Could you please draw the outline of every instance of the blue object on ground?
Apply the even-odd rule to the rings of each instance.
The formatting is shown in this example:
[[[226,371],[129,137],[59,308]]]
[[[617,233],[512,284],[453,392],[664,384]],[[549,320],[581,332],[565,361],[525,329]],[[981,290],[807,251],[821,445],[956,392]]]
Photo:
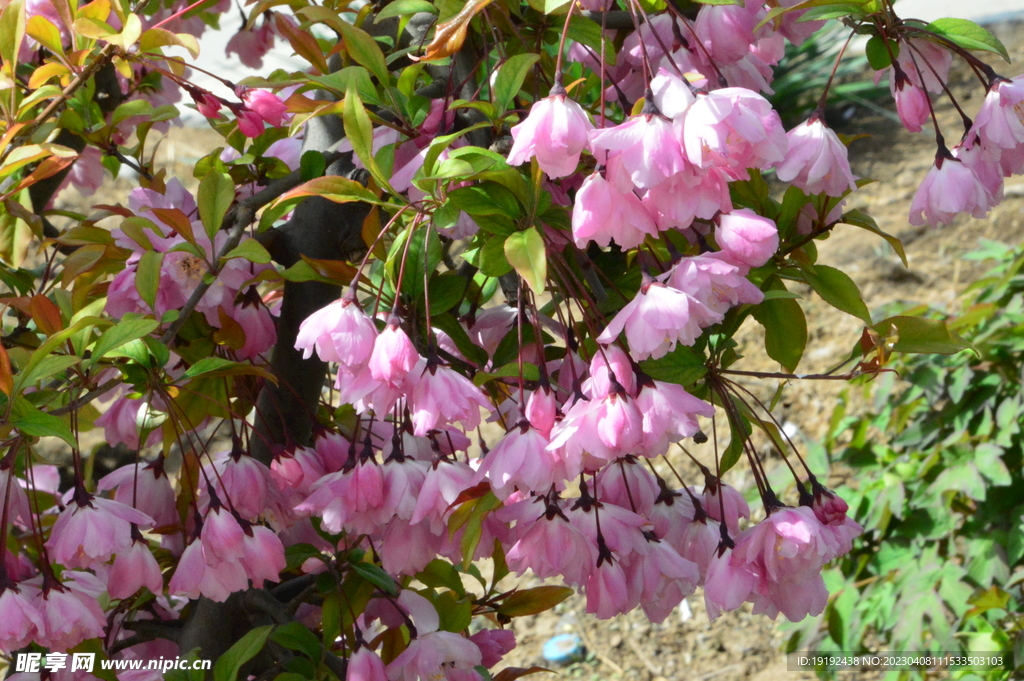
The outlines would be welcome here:
[[[560,664],[568,664],[583,659],[584,650],[580,638],[574,634],[561,634],[551,638],[544,644],[542,652],[543,657],[549,662]]]

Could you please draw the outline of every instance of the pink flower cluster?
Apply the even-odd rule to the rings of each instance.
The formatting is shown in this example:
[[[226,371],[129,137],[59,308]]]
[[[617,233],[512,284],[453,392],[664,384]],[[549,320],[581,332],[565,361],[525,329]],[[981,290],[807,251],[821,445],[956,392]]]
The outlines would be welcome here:
[[[130,228],[121,227],[112,231],[116,245],[131,252],[124,270],[117,274],[109,287],[105,311],[119,319],[128,313],[153,314],[159,321],[169,312],[182,308],[205,275],[211,272],[211,263],[227,238],[226,232],[219,232],[211,242],[200,220],[195,199],[173,178],[162,194],[151,189],[137,188],[130,193],[128,205],[132,217],[142,219],[133,221]],[[234,257],[219,269],[215,280],[195,308],[212,328],[221,329],[228,320],[238,325],[244,334],[244,342],[232,348],[239,359],[255,359],[267,351],[277,339],[272,313],[254,289],[255,278],[269,267]],[[156,293],[152,306],[143,299],[137,281],[143,256],[147,251],[161,254]]]

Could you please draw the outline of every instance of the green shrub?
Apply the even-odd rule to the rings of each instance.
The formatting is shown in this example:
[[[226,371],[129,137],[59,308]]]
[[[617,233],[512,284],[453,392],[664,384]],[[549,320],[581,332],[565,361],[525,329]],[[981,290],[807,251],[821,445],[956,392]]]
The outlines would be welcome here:
[[[909,355],[891,365],[899,374],[888,373],[861,386],[851,386],[835,411],[823,446],[835,470],[848,472],[851,487],[838,486],[853,515],[866,529],[853,551],[825,575],[832,597],[822,616],[789,626],[788,650],[847,651],[915,651],[1002,652],[1007,662],[1002,669],[952,671],[951,678],[974,679],[1024,678],[1024,596],[1024,474],[1022,470],[1022,441],[1024,361],[1024,249],[984,241],[981,249],[967,256],[975,260],[995,259],[998,263],[966,292],[960,316],[949,319],[950,327],[971,341],[975,350],[944,357]],[[925,678],[924,672],[890,672],[892,679]]]

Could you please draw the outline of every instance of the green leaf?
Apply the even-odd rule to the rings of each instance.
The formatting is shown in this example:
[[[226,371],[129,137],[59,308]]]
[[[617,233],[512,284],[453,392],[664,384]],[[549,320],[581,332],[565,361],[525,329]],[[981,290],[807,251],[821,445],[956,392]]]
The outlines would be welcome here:
[[[450,314],[439,314],[431,318],[432,325],[436,328],[442,330],[451,337],[456,346],[463,355],[472,362],[479,366],[484,366],[488,360],[487,351],[472,342],[463,326]]]
[[[236,681],[239,671],[243,665],[258,654],[263,647],[274,625],[265,625],[251,630],[235,643],[218,659],[214,665],[213,673],[214,681]]]
[[[566,599],[574,593],[573,589],[565,586],[541,586],[515,592],[505,599],[497,609],[498,614],[511,618],[538,614],[554,607]]]
[[[394,579],[378,566],[374,564],[360,561],[352,561],[349,564],[353,571],[363,578],[379,588],[383,591],[393,596],[398,595],[398,587]]]
[[[18,63],[17,56],[24,38],[26,19],[26,15],[23,0],[12,0],[4,9],[0,15],[0,55],[6,63],[14,65]]]
[[[140,297],[152,310],[154,307],[160,281],[160,275],[164,254],[157,251],[145,251],[141,257],[136,270],[135,285]]]
[[[508,58],[498,71],[495,81],[492,101],[499,116],[509,109],[521,87],[529,71],[540,59],[539,54],[525,53],[515,55]]]
[[[322,650],[321,641],[308,628],[299,622],[293,621],[276,628],[269,639],[289,649],[301,652],[313,660],[319,660]]]
[[[509,235],[504,243],[504,252],[508,261],[535,293],[539,295],[545,291],[547,272],[546,251],[544,242],[542,237],[535,227],[531,227],[526,230]]]
[[[296,202],[300,199],[309,196],[318,196],[336,203],[344,203],[356,201],[378,204],[382,204],[378,197],[358,182],[344,177],[331,175],[312,179],[304,183],[284,194],[271,205],[276,207],[286,203]]]
[[[214,170],[203,177],[198,190],[197,201],[200,219],[209,237],[213,239],[221,227],[223,219],[235,198],[235,188],[234,183],[230,176],[225,172]]]
[[[686,386],[690,386],[707,374],[706,359],[703,354],[697,352],[689,347],[678,345],[673,351],[658,359],[646,360],[640,364],[642,370],[654,379]]]
[[[65,370],[81,361],[80,357],[69,355],[51,355],[44,358],[27,374],[18,376],[19,380],[18,387],[30,386]]]
[[[884,338],[889,335],[892,325],[896,327],[899,338],[892,351],[907,353],[936,354],[950,355],[970,347],[968,342],[950,329],[945,321],[907,316],[894,316],[881,321],[872,327]]]
[[[355,85],[350,83],[346,93],[343,105],[343,121],[346,138],[351,142],[354,151],[364,166],[371,174],[378,185],[387,189],[392,195],[399,195],[391,187],[387,177],[381,171],[372,153],[373,133],[372,125]]]
[[[426,586],[435,588],[443,586],[453,591],[460,597],[465,596],[465,590],[460,576],[454,565],[442,559],[433,559],[425,568],[416,575],[416,579]]]
[[[472,620],[472,603],[468,601],[459,601],[451,591],[445,591],[432,599],[435,608],[439,616],[439,630],[457,633],[464,631],[470,624]]]
[[[767,354],[790,372],[795,371],[805,349],[808,335],[806,319],[800,306],[795,300],[783,298],[763,301],[753,309],[753,316],[765,329],[765,346]],[[785,290],[785,286],[777,276],[773,275],[765,282],[764,288],[768,290]]]
[[[62,438],[72,449],[78,446],[70,427],[61,418],[41,411],[23,398],[15,398],[12,408],[12,416],[10,424],[19,430],[22,434],[35,437],[45,437],[50,436]]]
[[[901,240],[881,230],[878,226],[874,218],[858,209],[854,209],[845,213],[841,219],[841,222],[859,227],[875,234],[881,237],[887,241],[900,258],[904,266],[908,267],[908,260]]]
[[[448,311],[463,299],[468,280],[456,272],[446,272],[441,274],[436,274],[430,278],[428,285],[428,293],[431,315]]]
[[[476,185],[458,188],[449,192],[447,205],[451,205],[475,218],[479,216],[506,216],[513,219],[519,216],[521,212],[520,204],[513,193],[498,183],[488,181]]]
[[[91,357],[85,361],[87,365],[91,366],[104,357],[106,353],[117,348],[130,341],[149,335],[160,325],[158,321],[150,319],[129,319],[119,321],[105,331],[91,348]]]
[[[862,320],[867,324],[871,325],[870,313],[855,282],[843,272],[835,268],[823,265],[815,265],[813,269],[809,267],[801,267],[801,272],[804,279],[821,298],[838,309]]]
[[[300,176],[303,181],[307,181],[321,177],[324,173],[326,168],[326,161],[323,152],[311,149],[303,153],[300,160]]]
[[[1001,55],[1007,62],[1011,61],[1005,46],[991,32],[979,25],[966,19],[950,18],[941,18],[927,25],[924,30],[934,33],[965,49],[989,51]]]
[[[375,17],[374,23],[377,23],[384,19],[396,16],[401,16],[424,12],[437,14],[438,10],[431,3],[424,0],[395,0],[384,7]]]
[[[719,465],[720,473],[724,473],[732,468],[740,459],[744,451],[744,442],[750,437],[752,430],[749,423],[745,417],[741,415],[729,418],[730,430],[731,435],[729,444],[723,453],[720,460]]]
[[[575,13],[570,20],[568,30],[568,38],[593,50],[595,55],[600,55],[602,40],[600,23]],[[614,66],[616,62],[616,55],[613,41],[604,40],[605,62],[607,66]]]
[[[345,49],[355,62],[363,66],[375,76],[382,85],[389,85],[389,71],[384,55],[376,41],[367,33],[359,28],[344,21],[340,21],[332,25],[342,33]]]
[[[255,239],[246,239],[225,255],[223,259],[228,260],[236,258],[241,258],[254,263],[261,264],[266,264],[271,262],[271,256],[267,250]]]
[[[511,271],[512,267],[505,254],[504,244],[506,237],[500,236],[494,236],[486,241],[479,250],[476,264],[484,275],[492,277],[499,277]]]
[[[386,273],[391,284],[397,288],[398,276],[402,274],[401,291],[422,309],[423,297],[424,272],[433,273],[437,268],[443,256],[441,242],[435,230],[429,229],[427,225],[422,224],[410,234],[409,230],[402,232],[392,245],[386,264]],[[405,256],[404,274],[402,273],[402,260]],[[406,249],[406,239],[411,240]]]
[[[536,381],[540,379],[539,370],[537,366],[531,363],[525,362],[521,365],[517,360],[506,364],[493,372],[483,371],[477,371],[473,378],[473,383],[479,387],[490,381],[499,378],[518,378],[521,370],[524,381]]]
[[[879,36],[875,35],[870,38],[865,47],[865,54],[872,69],[877,70],[881,70],[889,67],[892,63],[891,59],[899,55],[899,43],[891,39],[887,41]],[[888,48],[886,44],[888,41]]]

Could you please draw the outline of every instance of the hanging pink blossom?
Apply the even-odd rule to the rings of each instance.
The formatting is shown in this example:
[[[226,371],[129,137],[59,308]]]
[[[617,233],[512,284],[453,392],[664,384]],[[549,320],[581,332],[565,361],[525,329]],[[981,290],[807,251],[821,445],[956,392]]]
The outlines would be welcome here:
[[[830,196],[840,197],[845,193],[856,189],[855,177],[850,170],[847,148],[832,129],[826,126],[816,115],[807,121],[795,127],[787,133],[788,149],[785,159],[775,168],[779,180],[791,183],[811,195],[825,193]]]
[[[773,221],[755,213],[749,209],[743,208],[720,216],[715,236],[724,257],[728,260],[747,267],[759,267],[765,264],[779,248],[779,239],[777,227]]]
[[[968,213],[977,218],[983,218],[991,206],[989,198],[977,175],[961,161],[950,156],[944,157],[939,155],[915,194],[911,205],[909,221],[912,225],[929,225],[936,226],[950,223],[958,213]]]
[[[527,118],[511,129],[514,142],[508,158],[509,165],[520,165],[535,156],[541,169],[551,178],[565,177],[575,172],[582,151],[587,148],[588,134],[594,127],[586,113],[577,103],[562,92],[537,101],[531,109]]]

